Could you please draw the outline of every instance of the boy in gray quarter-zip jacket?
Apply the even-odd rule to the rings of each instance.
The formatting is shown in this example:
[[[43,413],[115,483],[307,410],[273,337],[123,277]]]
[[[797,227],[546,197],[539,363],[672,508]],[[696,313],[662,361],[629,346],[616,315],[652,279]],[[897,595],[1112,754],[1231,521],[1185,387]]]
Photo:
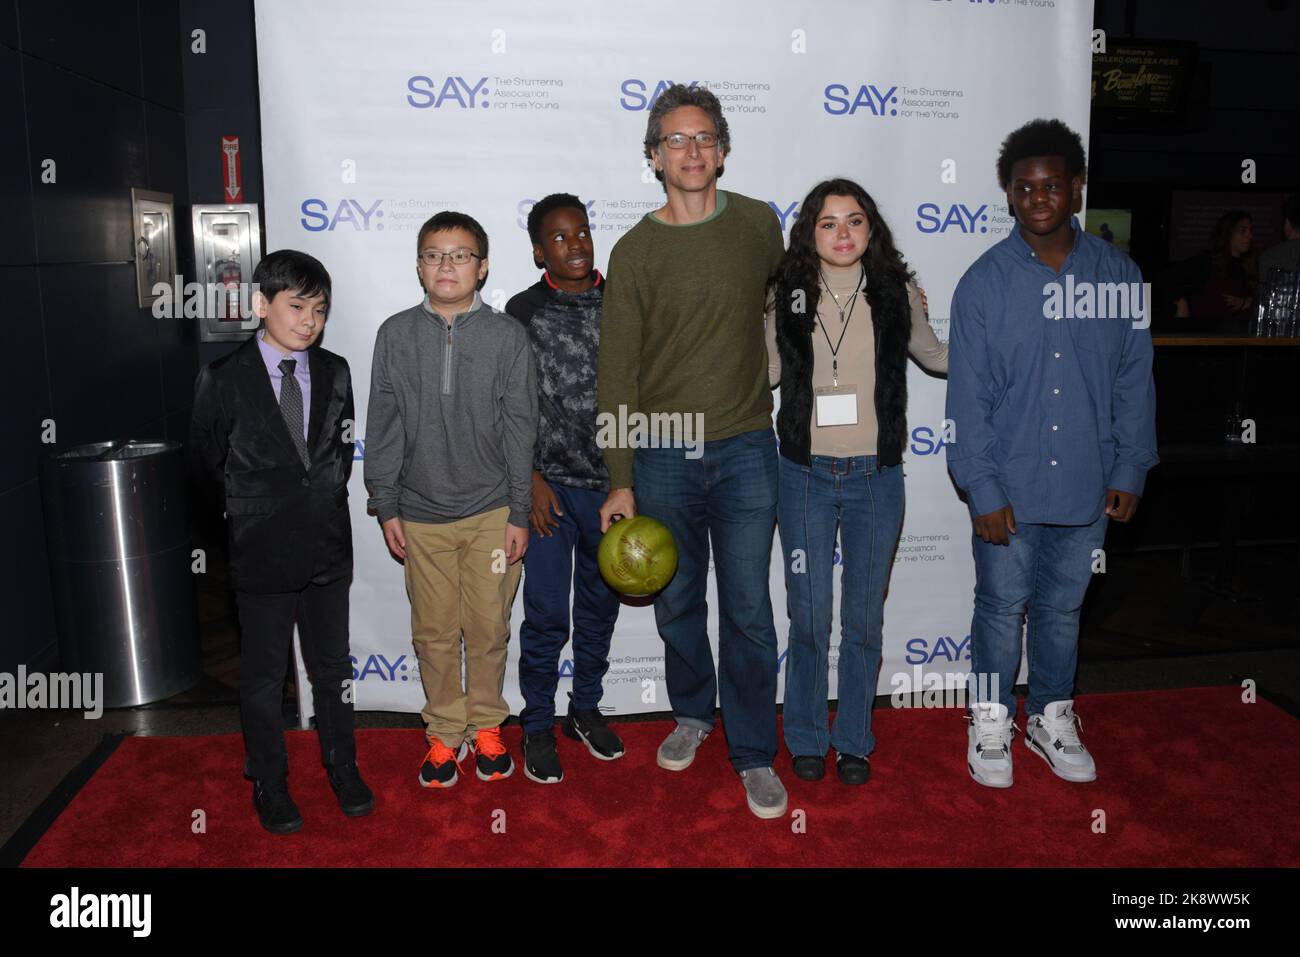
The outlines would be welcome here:
[[[377,332],[367,422],[364,475],[371,506],[382,523],[395,516],[421,522],[444,523],[508,505],[510,524],[528,529],[531,506],[531,482],[538,413],[534,362],[526,330],[508,316],[489,307],[475,291],[469,310],[453,317],[451,325],[425,300],[387,319]]]
[[[386,320],[377,333],[371,378],[364,472],[370,506],[378,516],[390,554],[403,563],[412,612],[412,634],[426,700],[423,712],[428,748],[418,778],[424,788],[454,786],[467,746],[475,749],[477,777],[495,781],[513,773],[513,761],[501,741],[500,728],[510,713],[502,694],[512,607],[528,542],[534,445],[538,426],[536,373],[528,333],[518,322],[484,304],[477,291],[488,272],[488,238],[480,225],[466,214],[443,211],[424,224],[418,236],[416,269],[427,298]]]

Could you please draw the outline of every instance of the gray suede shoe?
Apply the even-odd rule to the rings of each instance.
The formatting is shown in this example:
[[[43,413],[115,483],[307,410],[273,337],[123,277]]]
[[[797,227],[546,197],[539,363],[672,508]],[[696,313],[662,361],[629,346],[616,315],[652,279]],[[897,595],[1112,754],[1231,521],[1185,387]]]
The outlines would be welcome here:
[[[787,792],[771,767],[747,770],[740,773],[743,781],[750,810],[758,817],[764,819],[773,819],[783,817],[787,808]]]
[[[666,770],[677,771],[686,769],[693,762],[696,752],[710,732],[680,724],[678,724],[659,747],[657,754],[657,764]]]

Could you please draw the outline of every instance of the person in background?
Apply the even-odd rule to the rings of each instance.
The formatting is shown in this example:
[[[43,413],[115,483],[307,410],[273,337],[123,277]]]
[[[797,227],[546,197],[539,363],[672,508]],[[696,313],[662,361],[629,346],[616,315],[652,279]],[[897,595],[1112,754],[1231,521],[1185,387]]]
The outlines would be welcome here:
[[[1179,269],[1182,279],[1176,304],[1176,315],[1180,318],[1237,318],[1247,314],[1255,306],[1258,281],[1258,254],[1253,241],[1253,229],[1249,214],[1243,211],[1228,211],[1219,218],[1213,232],[1210,250],[1186,263]]]
[[[1300,268],[1300,194],[1289,196],[1282,208],[1282,224],[1283,240],[1259,255],[1259,281],[1261,285],[1269,281],[1269,274],[1272,269],[1281,269],[1285,271],[1295,271]]]
[[[784,735],[797,777],[810,781],[824,777],[827,746],[835,748],[838,779],[847,784],[864,785],[870,776],[871,714],[882,650],[883,606],[904,510],[903,452],[906,442],[906,362],[909,353],[931,372],[947,372],[947,346],[938,341],[926,318],[921,295],[874,200],[856,181],[833,179],[817,184],[802,202],[786,252],[773,279],[767,326],[769,381],[782,389],[777,424],[780,454],[778,516],[790,623],[784,703]],[[828,736],[828,662],[837,528],[842,549],[841,638],[838,660],[838,712]]]

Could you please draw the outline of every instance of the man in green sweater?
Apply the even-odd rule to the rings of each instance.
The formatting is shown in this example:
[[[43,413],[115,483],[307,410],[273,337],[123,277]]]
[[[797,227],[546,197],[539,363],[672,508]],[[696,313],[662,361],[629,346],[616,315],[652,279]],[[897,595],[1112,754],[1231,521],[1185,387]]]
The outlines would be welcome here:
[[[769,568],[777,499],[777,462],[764,342],[765,285],[784,250],[779,222],[767,203],[716,189],[730,145],[728,125],[716,96],[706,89],[673,85],[651,107],[644,149],[666,191],[666,204],[633,227],[613,248],[601,325],[597,401],[602,423],[649,420],[651,434],[642,441],[623,435],[603,446],[612,489],[601,511],[602,532],[615,516],[649,515],[667,526],[677,542],[679,561],[675,577],[655,600],[656,625],[665,643],[666,683],[677,726],[658,749],[657,764],[671,771],[685,770],[714,726],[715,702],[720,699],[731,763],[743,779],[749,809],[761,819],[784,816],[786,792],[772,768],[777,748],[776,716],[777,644],[769,591]],[[719,667],[715,669],[707,631],[706,592],[711,540],[719,608]],[[703,417],[703,441],[687,429]]]

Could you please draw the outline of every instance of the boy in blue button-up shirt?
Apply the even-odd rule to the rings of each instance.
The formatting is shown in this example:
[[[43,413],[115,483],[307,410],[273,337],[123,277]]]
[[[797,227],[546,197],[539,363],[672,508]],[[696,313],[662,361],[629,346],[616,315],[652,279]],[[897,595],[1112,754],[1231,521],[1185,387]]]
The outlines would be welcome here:
[[[1157,462],[1154,419],[1155,402],[1147,303],[1139,267],[1116,247],[1084,232],[1071,212],[1080,204],[1086,161],[1080,137],[1058,120],[1034,120],[1005,139],[998,162],[999,178],[1018,226],[970,267],[957,286],[952,303],[947,416],[954,424],[955,441],[948,446],[949,471],[967,497],[972,516],[976,582],[971,661],[975,692],[968,735],[968,767],[976,781],[995,788],[1012,784],[1010,740],[1016,706],[1013,687],[1020,660],[1022,626],[1028,613],[1029,694],[1026,744],[1067,781],[1092,781],[1097,776],[1094,761],[1079,739],[1072,701],[1081,606],[1110,520],[1129,521],[1136,509],[1148,470]]]

